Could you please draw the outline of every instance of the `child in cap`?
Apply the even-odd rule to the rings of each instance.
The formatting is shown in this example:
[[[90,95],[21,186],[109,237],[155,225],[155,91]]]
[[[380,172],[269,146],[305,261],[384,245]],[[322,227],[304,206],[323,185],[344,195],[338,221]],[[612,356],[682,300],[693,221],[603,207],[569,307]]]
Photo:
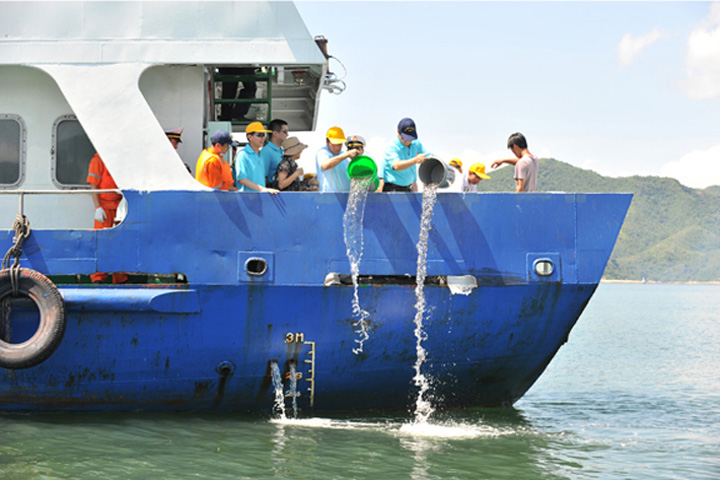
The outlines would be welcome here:
[[[480,162],[476,162],[471,165],[469,170],[467,176],[463,176],[463,180],[462,192],[477,192],[477,185],[484,179],[491,179],[485,172],[485,165]]]

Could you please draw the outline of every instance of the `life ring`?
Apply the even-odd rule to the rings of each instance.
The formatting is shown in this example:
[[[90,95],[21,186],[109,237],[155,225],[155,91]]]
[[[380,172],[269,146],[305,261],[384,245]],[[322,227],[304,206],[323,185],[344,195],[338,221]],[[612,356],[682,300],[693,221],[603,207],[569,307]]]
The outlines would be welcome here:
[[[20,268],[18,293],[31,299],[39,309],[40,318],[37,331],[27,340],[21,343],[13,344],[0,339],[0,367],[11,369],[22,369],[35,366],[43,362],[57,349],[63,338],[66,325],[64,303],[61,294],[53,282],[41,273],[30,269]],[[9,269],[0,271],[0,303],[7,297],[13,294]]]

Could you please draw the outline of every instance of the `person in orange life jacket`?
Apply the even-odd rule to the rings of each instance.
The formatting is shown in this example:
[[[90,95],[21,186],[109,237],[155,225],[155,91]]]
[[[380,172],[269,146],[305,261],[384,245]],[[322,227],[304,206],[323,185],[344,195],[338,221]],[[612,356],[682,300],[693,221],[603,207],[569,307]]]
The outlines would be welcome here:
[[[234,186],[234,181],[230,164],[224,158],[231,146],[237,147],[239,144],[233,140],[228,132],[223,130],[218,130],[212,135],[211,140],[212,146],[202,151],[198,159],[196,167],[196,180],[205,185],[214,189],[228,191],[237,191],[237,187]]]
[[[94,229],[102,229],[114,227],[118,207],[123,197],[118,193],[110,192],[108,193],[91,193],[92,199],[95,207],[94,222]],[[90,186],[91,190],[117,189],[117,185],[97,152],[91,159],[88,169],[88,175],[86,181]],[[97,272],[89,277],[95,283],[102,283],[107,279],[108,273]],[[123,273],[113,273],[113,283],[123,283],[127,281],[127,275]]]

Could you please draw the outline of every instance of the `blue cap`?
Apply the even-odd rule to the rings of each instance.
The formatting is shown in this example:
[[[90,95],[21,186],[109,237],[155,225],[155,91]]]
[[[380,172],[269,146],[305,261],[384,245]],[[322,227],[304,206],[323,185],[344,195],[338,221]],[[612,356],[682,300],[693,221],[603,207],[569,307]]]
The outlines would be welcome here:
[[[214,132],[211,138],[211,144],[213,145],[217,143],[223,144],[229,144],[235,147],[239,146],[239,143],[235,142],[227,131],[222,130],[218,130]]]
[[[398,130],[401,136],[404,141],[410,141],[417,140],[418,136],[416,128],[414,121],[410,118],[403,118],[398,125]]]

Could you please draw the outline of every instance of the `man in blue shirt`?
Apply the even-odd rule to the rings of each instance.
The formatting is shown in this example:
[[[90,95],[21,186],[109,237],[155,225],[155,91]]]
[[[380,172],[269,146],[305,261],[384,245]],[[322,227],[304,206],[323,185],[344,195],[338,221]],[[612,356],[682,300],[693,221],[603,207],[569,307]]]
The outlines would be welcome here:
[[[404,192],[417,191],[417,165],[425,161],[427,152],[419,140],[415,124],[411,118],[403,118],[398,125],[398,137],[393,144],[386,149],[381,170],[377,175],[381,175],[384,181],[383,192],[392,192],[399,191]]]
[[[283,152],[282,145],[289,134],[287,124],[284,120],[278,119],[274,119],[268,124],[269,136],[267,144],[263,147],[260,153],[261,158],[265,164],[267,181],[266,185],[270,185],[273,181],[275,177],[277,168],[282,160]]]
[[[278,193],[278,190],[266,188],[266,170],[265,165],[259,154],[263,146],[267,131],[260,122],[252,122],[246,128],[246,135],[248,143],[237,155],[235,159],[236,181],[239,191],[246,191],[254,190],[262,192]]]
[[[319,191],[324,192],[350,192],[350,180],[347,174],[347,169],[350,159],[355,158],[359,154],[357,150],[353,149],[342,152],[343,145],[346,141],[345,135],[342,129],[338,127],[331,127],[326,134],[326,146],[320,149],[316,155],[316,169],[319,185]]]

